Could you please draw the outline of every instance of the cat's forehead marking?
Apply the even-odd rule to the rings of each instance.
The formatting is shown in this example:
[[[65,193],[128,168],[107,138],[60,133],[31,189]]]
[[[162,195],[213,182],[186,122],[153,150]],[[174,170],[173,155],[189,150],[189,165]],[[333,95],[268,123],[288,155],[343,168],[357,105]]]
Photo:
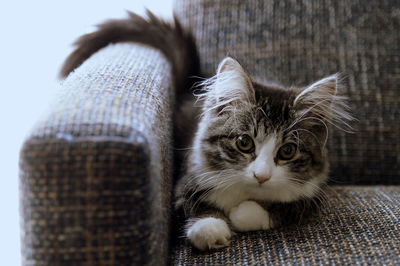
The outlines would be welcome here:
[[[254,83],[254,87],[256,92],[256,112],[254,112],[258,123],[257,127],[260,127],[259,124],[264,124],[263,128],[265,133],[265,134],[269,134],[273,131],[276,131],[283,127],[291,118],[291,113],[293,102],[295,98],[296,94],[295,90],[273,85],[265,85]],[[258,131],[262,128],[257,128]]]
[[[272,119],[267,115],[264,112],[261,108],[258,108],[258,112],[254,112],[255,119],[253,120],[255,121],[253,126],[254,134],[255,139],[261,142],[266,141],[264,140],[272,135],[273,135],[277,138],[281,135],[280,132],[283,128],[282,126],[288,121],[286,120],[280,120]]]

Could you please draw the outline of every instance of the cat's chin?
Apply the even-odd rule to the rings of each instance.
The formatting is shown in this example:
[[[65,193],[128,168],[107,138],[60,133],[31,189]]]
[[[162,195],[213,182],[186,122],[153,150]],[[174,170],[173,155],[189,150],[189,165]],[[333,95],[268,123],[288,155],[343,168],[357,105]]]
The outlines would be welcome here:
[[[248,200],[271,202],[278,202],[283,203],[292,202],[301,199],[314,197],[319,192],[321,184],[323,180],[319,177],[315,177],[307,182],[306,184],[300,186],[289,182],[275,182],[272,180],[262,184],[261,186],[255,182],[239,182],[227,188],[217,189],[210,193],[206,200],[224,211],[228,211],[242,202]]]
[[[250,182],[243,185],[243,189],[248,190],[249,199],[264,201],[277,202],[292,202],[304,198],[312,198],[318,193],[320,185],[322,180],[318,177],[313,179],[302,185],[294,184],[290,182],[279,182],[269,181],[262,184],[258,184],[257,182]]]
[[[263,184],[262,186],[256,185],[252,186],[248,186],[249,196],[250,194],[251,199],[255,200],[275,202],[291,202],[299,199],[302,195],[297,190],[295,191],[286,187],[277,187],[269,185],[265,185]]]

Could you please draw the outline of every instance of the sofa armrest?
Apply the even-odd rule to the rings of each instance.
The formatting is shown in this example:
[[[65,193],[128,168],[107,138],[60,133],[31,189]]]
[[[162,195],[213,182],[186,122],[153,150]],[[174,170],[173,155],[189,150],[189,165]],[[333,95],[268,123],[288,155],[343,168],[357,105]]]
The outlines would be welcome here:
[[[23,264],[30,265],[84,264],[89,265],[165,265],[168,253],[172,168],[172,109],[174,93],[170,85],[170,65],[158,50],[135,44],[117,44],[108,46],[92,56],[63,82],[61,91],[50,109],[36,125],[22,147],[20,161],[20,184],[22,223]]]

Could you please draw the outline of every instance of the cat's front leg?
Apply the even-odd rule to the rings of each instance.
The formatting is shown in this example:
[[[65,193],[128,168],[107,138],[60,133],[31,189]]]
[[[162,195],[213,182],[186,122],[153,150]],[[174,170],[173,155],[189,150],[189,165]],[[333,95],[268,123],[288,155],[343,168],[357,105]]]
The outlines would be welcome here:
[[[242,232],[246,231],[265,230],[269,229],[273,227],[273,223],[269,213],[261,206],[257,202],[253,201],[244,201],[237,206],[232,208],[229,213],[229,218],[234,229]]]
[[[227,223],[224,219],[215,217],[205,217],[201,218],[190,219],[187,223],[186,228],[186,236],[195,247],[201,250],[211,249],[215,249],[223,247],[229,245],[230,240],[232,233]]]

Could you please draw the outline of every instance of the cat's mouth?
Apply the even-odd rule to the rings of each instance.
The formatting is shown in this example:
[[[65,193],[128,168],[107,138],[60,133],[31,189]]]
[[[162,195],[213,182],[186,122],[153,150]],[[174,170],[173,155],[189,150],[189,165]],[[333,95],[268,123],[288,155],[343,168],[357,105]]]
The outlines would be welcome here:
[[[287,180],[282,180],[272,179],[265,182],[261,183],[260,183],[256,181],[249,183],[245,185],[252,190],[254,190],[265,193],[276,193],[281,190],[293,186],[286,181]]]
[[[274,183],[274,182],[267,181],[267,182],[262,183],[254,182],[248,183],[247,182],[246,187],[250,189],[250,191],[255,191],[265,193],[265,191],[268,191],[274,189],[278,189]]]

